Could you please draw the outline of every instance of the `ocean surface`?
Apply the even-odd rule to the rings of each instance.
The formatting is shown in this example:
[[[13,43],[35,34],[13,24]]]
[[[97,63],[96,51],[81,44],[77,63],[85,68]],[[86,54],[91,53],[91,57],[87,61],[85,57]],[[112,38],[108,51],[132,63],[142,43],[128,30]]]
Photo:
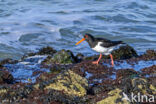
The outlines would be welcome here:
[[[149,49],[156,49],[156,0],[0,0],[0,59],[8,58],[12,58],[16,59],[20,58],[24,54],[31,52],[36,51],[42,47],[47,46],[51,46],[58,50],[63,49],[67,49],[72,50],[75,54],[80,52],[86,55],[91,55],[96,53],[89,48],[88,43],[84,42],[77,46],[74,44],[81,39],[85,33],[90,33],[94,35],[94,36],[107,38],[113,40],[121,40],[132,46],[136,49],[138,53],[142,53]]]

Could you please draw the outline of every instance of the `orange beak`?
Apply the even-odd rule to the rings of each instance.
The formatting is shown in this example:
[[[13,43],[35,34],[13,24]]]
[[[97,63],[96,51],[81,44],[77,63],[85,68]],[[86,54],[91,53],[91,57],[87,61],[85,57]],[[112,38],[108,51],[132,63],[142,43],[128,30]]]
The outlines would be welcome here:
[[[86,39],[84,38],[83,37],[80,41],[75,44],[76,45],[77,45],[84,41]]]

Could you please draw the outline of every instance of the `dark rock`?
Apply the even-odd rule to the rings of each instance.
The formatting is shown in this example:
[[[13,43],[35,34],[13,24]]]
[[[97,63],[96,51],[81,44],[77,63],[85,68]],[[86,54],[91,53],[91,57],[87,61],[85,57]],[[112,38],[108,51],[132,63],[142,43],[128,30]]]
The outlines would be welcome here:
[[[84,60],[84,55],[80,53],[79,52],[76,56],[76,61],[78,62],[82,62],[80,61]]]
[[[23,86],[19,84],[16,86],[17,85],[7,86],[1,86],[0,89],[0,93],[1,91],[0,96],[1,96],[0,99],[0,103],[4,103],[5,102],[7,104],[14,103],[12,104],[19,102],[19,101],[28,97],[28,93],[29,95],[31,93],[33,89],[32,90],[32,86],[28,85],[30,86],[27,85]]]
[[[142,69],[140,70],[145,74],[149,74],[147,75],[151,74],[149,75],[155,74],[156,77],[156,65],[153,65],[153,66]]]
[[[138,56],[135,50],[133,50],[135,49],[128,45],[124,46],[122,46],[118,49],[113,51],[112,54],[114,59],[128,59],[133,57],[137,57]]]
[[[118,71],[117,69],[116,76],[117,81],[118,80],[123,79],[128,77],[129,78],[139,77],[138,76],[138,72],[137,72],[133,69],[119,69]]]
[[[47,46],[47,47],[42,48],[39,50],[40,51],[36,53],[39,55],[52,55],[58,51],[55,50],[51,47]]]
[[[27,53],[29,54],[23,56],[21,59],[22,60],[30,56],[41,55],[50,55],[51,56],[58,51],[55,50],[51,47],[48,46],[46,47],[41,48],[38,52]]]
[[[13,83],[14,78],[13,77],[8,71],[0,71],[0,83],[2,84],[6,83],[9,84]]]
[[[64,49],[60,51],[59,51],[56,53],[51,57],[50,56],[46,58],[43,62],[45,64],[54,64],[52,63],[61,64],[71,64],[76,62],[75,58],[72,52],[68,50],[64,50]]]
[[[0,65],[9,64],[15,64],[19,61],[15,60],[8,58],[9,59],[5,59],[0,62]]]
[[[149,60],[156,59],[156,51],[154,50],[148,50],[144,53],[146,54],[141,55],[140,58],[144,60]]]
[[[100,93],[107,92],[113,90],[115,87],[114,86],[105,84],[106,85],[102,85],[98,84],[100,85],[94,85],[90,88],[88,90],[88,94],[91,94],[96,95]]]
[[[33,76],[39,75],[40,74],[44,72],[45,71],[34,71],[32,75]]]
[[[66,69],[65,65],[58,65],[56,64],[51,67],[50,68],[51,73],[56,74],[60,73],[62,70],[66,70],[67,68]]]

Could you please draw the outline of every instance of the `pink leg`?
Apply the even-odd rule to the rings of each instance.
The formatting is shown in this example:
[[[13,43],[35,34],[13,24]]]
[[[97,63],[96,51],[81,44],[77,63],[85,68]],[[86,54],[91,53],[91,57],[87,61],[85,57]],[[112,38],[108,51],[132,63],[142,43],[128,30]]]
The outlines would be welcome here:
[[[102,56],[101,52],[100,55],[97,61],[93,61],[92,64],[97,64],[97,66],[99,62],[102,57]]]
[[[112,67],[114,67],[114,63],[112,54],[110,54],[111,61]]]

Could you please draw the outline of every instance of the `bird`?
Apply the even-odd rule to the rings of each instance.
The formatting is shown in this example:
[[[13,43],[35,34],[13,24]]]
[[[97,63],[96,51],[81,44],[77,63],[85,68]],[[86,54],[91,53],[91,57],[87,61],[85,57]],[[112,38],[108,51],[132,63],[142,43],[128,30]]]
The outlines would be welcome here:
[[[86,40],[87,41],[89,45],[92,49],[93,50],[99,53],[100,53],[100,55],[98,59],[98,60],[92,62],[92,64],[94,64],[98,65],[100,60],[101,60],[103,54],[106,55],[110,55],[111,61],[112,66],[114,67],[114,63],[113,56],[111,53],[114,49],[115,51],[115,48],[121,44],[126,44],[122,41],[115,41],[109,40],[105,38],[96,38],[90,34],[88,33],[86,33],[82,39],[75,44],[76,45],[77,45]]]

